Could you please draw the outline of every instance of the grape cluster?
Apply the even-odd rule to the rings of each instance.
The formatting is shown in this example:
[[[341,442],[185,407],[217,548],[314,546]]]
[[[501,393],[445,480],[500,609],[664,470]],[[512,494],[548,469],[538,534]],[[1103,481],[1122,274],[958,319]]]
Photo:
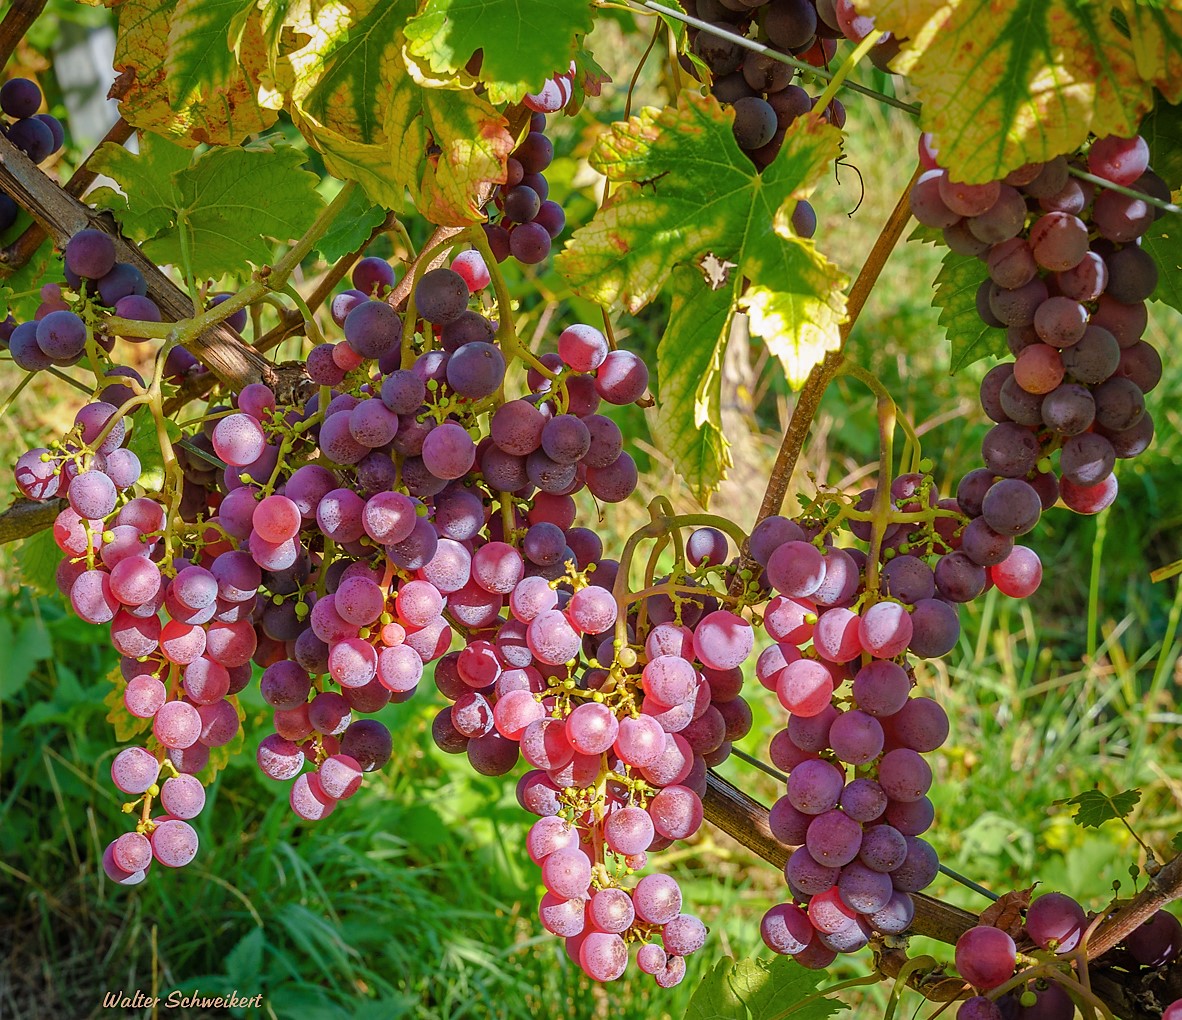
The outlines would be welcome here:
[[[506,161],[506,181],[495,189],[488,206],[489,219],[484,228],[491,249],[498,263],[511,256],[522,264],[535,265],[549,257],[552,243],[565,229],[566,221],[562,206],[549,198],[549,186],[544,176],[554,157],[553,142],[545,135],[546,113],[539,110],[532,114],[528,131]],[[570,82],[567,77],[554,78],[532,103],[531,109],[552,106],[564,97],[569,102]]]
[[[931,510],[922,524],[892,523],[882,538],[877,592],[867,584],[867,553],[858,547],[841,548],[817,539],[818,522],[769,517],[752,532],[749,548],[775,595],[764,610],[764,626],[775,641],[757,660],[756,675],[789,712],[788,726],[772,739],[771,761],[789,774],[786,792],[773,807],[769,821],[774,837],[794,850],[784,871],[795,902],[772,907],[762,922],[763,939],[775,952],[793,954],[805,967],[826,967],[838,954],[865,946],[872,929],[891,934],[904,932],[914,915],[910,896],[933,881],[939,865],[934,849],[921,837],[934,819],[927,793],[933,774],[921,754],[938,748],[949,733],[944,709],[927,697],[911,697],[914,678],[908,656],[931,657],[948,653],[960,635],[955,607],[937,595],[938,563],[951,553],[949,541],[961,519],[954,507],[938,507],[929,476],[899,476],[892,486],[893,510],[902,515]],[[871,536],[868,521],[852,521],[853,536],[866,542]],[[869,508],[876,494],[870,489],[853,506]],[[851,684],[848,698],[833,698],[847,679]]]
[[[1003,1020],[1008,1017],[1037,1017],[1041,1020],[1069,1020],[1076,1015],[1074,1002],[1062,984],[1051,979],[1041,978],[991,997],[979,993],[960,1003],[956,1020]],[[955,944],[955,966],[961,977],[983,994],[999,988],[1016,975],[1018,947],[1010,933],[988,925],[978,925],[965,932]],[[1074,952],[1092,923],[1083,907],[1070,896],[1053,891],[1036,898],[1026,910],[1022,933],[1038,948],[1058,955]],[[1121,945],[1136,966],[1160,968],[1182,953],[1182,925],[1172,914],[1160,909],[1130,934]],[[1163,1015],[1169,1017],[1172,1006]]]
[[[0,87],[0,111],[11,120],[0,127],[8,141],[25,154],[35,163],[40,163],[61,149],[64,142],[64,131],[60,122],[50,114],[38,113],[43,99],[41,91],[35,82],[25,78],[11,78]],[[0,231],[7,229],[15,221],[17,210],[15,202],[6,195],[0,195]]]
[[[730,39],[691,26],[689,33],[693,52],[710,70],[712,95],[734,110],[733,132],[739,145],[760,171],[770,165],[781,148],[790,123],[814,108],[815,100],[794,79],[798,72],[791,66],[738,45]],[[722,31],[746,36],[819,67],[826,67],[836,52],[837,41],[843,37],[858,43],[873,29],[873,19],[857,13],[849,0],[698,0],[687,4],[688,13],[717,26]],[[808,202],[799,201],[792,216],[794,231],[805,238],[814,236],[817,216]],[[884,70],[899,48],[888,32],[871,51],[872,60]],[[823,112],[824,118],[841,129],[847,116],[843,104],[835,98]]]
[[[41,301],[31,322],[18,323],[10,316],[0,330],[14,362],[27,372],[77,364],[85,355],[89,338],[106,353],[112,351],[117,337],[103,329],[95,329],[103,313],[110,312],[119,317],[146,322],[161,322],[161,312],[147,294],[147,283],[135,265],[117,262],[115,243],[109,234],[93,229],[83,229],[70,238],[65,250],[65,278],[75,296],[70,299],[58,284],[44,284],[40,290]],[[118,373],[135,375],[134,370],[121,368]]]
[[[1137,457],[1152,441],[1154,427],[1143,398],[1161,379],[1162,359],[1142,337],[1147,323],[1146,300],[1156,287],[1159,271],[1138,241],[1161,211],[1146,202],[1071,176],[1074,167],[1152,197],[1169,199],[1167,187],[1148,167],[1149,148],[1141,137],[1095,139],[1084,156],[1021,167],[1003,180],[974,186],[956,183],[937,164],[931,138],[921,138],[921,157],[930,168],[915,182],[911,207],[920,223],[940,229],[951,250],[981,259],[989,269],[977,295],[978,312],[988,325],[1006,329],[1007,344],[1015,359],[992,368],[981,384],[981,403],[994,425],[982,444],[984,466],[965,478],[959,493],[962,510],[979,519],[972,541],[986,564],[1004,548],[1005,538],[1032,528],[1040,511],[1059,500],[1078,513],[1093,514],[1111,505],[1117,496],[1116,460]],[[983,503],[992,491],[993,514]],[[1050,460],[1058,453],[1057,473]]]
[[[107,847],[103,861],[107,874],[122,885],[141,882],[153,858],[169,868],[185,865],[197,854],[197,835],[188,822],[204,807],[204,788],[188,774],[205,767],[210,748],[226,744],[238,733],[239,715],[229,696],[244,688],[250,677],[250,659],[255,647],[254,628],[235,603],[220,600],[217,579],[204,567],[167,554],[167,510],[157,499],[132,493],[142,471],[137,455],[124,445],[131,434],[115,405],[97,400],[79,410],[73,429],[62,442],[23,454],[16,466],[16,482],[24,495],[38,500],[64,495],[69,505],[56,516],[52,535],[64,556],[57,571],[57,584],[79,617],[90,624],[108,624],[111,642],[121,656],[125,710],[137,719],[149,720],[159,754],[142,745],[123,749],[112,762],[111,779],[118,790],[140,799],[124,805],[128,813],[143,805],[136,831],[124,834]],[[152,817],[150,811],[156,797],[167,814]]]

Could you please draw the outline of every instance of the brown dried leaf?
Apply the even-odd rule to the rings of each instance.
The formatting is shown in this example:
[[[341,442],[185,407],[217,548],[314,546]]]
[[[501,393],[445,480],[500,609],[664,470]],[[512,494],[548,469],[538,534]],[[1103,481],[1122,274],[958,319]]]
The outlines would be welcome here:
[[[980,924],[997,927],[1016,939],[1021,935],[1024,925],[1022,913],[1030,904],[1036,884],[1028,888],[1005,893],[980,914]]]

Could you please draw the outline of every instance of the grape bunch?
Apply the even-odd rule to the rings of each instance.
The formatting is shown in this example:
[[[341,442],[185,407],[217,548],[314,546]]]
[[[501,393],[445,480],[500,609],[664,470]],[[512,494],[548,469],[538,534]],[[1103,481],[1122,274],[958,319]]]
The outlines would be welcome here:
[[[782,146],[787,129],[797,118],[814,109],[815,99],[794,80],[799,72],[789,65],[743,47],[732,40],[691,26],[688,31],[693,53],[710,70],[712,95],[734,110],[733,132],[739,145],[760,171],[770,165]],[[858,14],[849,0],[698,0],[687,4],[687,12],[731,34],[738,33],[819,67],[826,67],[833,58],[839,38],[858,43],[873,29],[873,18]],[[816,230],[816,214],[808,202],[799,201],[792,215],[793,228],[799,236],[811,238]],[[898,51],[898,42],[887,32],[870,52],[875,64],[884,70]],[[843,104],[834,98],[823,112],[823,119],[842,129],[847,116]],[[687,70],[694,69],[683,57]]]
[[[56,583],[82,621],[108,625],[111,642],[120,654],[126,712],[150,726],[157,752],[141,745],[124,748],[111,763],[111,779],[119,791],[137,798],[123,806],[127,813],[142,808],[137,826],[107,846],[102,863],[109,877],[123,885],[141,882],[153,859],[170,868],[190,863],[197,851],[197,835],[188,822],[204,807],[204,787],[188,774],[205,767],[211,747],[227,744],[239,731],[237,706],[227,699],[248,683],[255,640],[250,620],[240,620],[232,602],[219,604],[217,580],[208,569],[167,553],[167,508],[156,499],[133,492],[142,470],[137,455],[124,445],[131,433],[115,405],[96,400],[79,410],[72,432],[51,448],[32,449],[18,460],[15,480],[24,495],[37,500],[63,495],[68,503],[53,523],[53,538],[63,554]],[[166,814],[153,817],[150,808],[157,797]]]
[[[18,323],[10,317],[0,329],[13,360],[19,367],[29,372],[78,364],[86,354],[88,340],[93,339],[98,348],[107,353],[113,351],[116,336],[101,327],[102,315],[108,312],[120,317],[145,322],[161,322],[161,311],[147,295],[147,284],[142,274],[133,264],[116,262],[116,245],[109,234],[93,229],[85,229],[76,233],[67,243],[64,256],[66,284],[74,294],[71,298],[58,284],[44,284],[40,291],[41,301],[31,322]],[[139,378],[133,369],[121,368],[118,374]]]
[[[489,218],[484,228],[489,245],[497,261],[502,262],[510,256],[524,265],[537,265],[550,255],[552,242],[562,234],[566,224],[562,206],[549,198],[549,186],[544,176],[554,157],[553,142],[545,135],[546,113],[562,109],[570,100],[571,87],[569,75],[553,78],[536,97],[526,96],[526,105],[532,110],[528,131],[506,161],[506,181],[495,189],[487,208]]]
[[[1138,241],[1161,211],[1144,201],[1072,176],[1071,169],[1088,169],[1093,175],[1152,197],[1169,199],[1167,187],[1148,167],[1149,151],[1144,139],[1110,137],[1094,140],[1085,155],[1021,167],[1003,180],[973,186],[954,182],[939,166],[931,138],[921,138],[921,158],[929,168],[917,181],[911,195],[911,208],[921,224],[942,229],[944,240],[953,251],[981,259],[989,270],[977,293],[977,310],[986,324],[1006,329],[1006,342],[1015,359],[992,368],[981,384],[981,403],[994,425],[982,443],[984,466],[966,477],[959,493],[963,510],[979,519],[972,542],[987,563],[1003,550],[1006,538],[1032,528],[1040,510],[1060,500],[1076,513],[1094,514],[1112,504],[1117,496],[1116,460],[1134,458],[1148,447],[1155,431],[1143,397],[1160,382],[1161,356],[1142,338],[1147,322],[1146,300],[1155,290],[1159,271]],[[983,505],[991,492],[993,509]]]
[[[1049,1020],[1071,1020],[1077,1007],[1063,985],[1045,976],[996,994],[1017,972],[1018,946],[1010,932],[984,924],[969,929],[956,941],[955,962],[958,973],[979,992],[960,1004],[956,1020],[1001,1020],[1013,1016],[1035,1016]],[[1025,937],[1038,948],[1054,954],[1068,954],[1075,951],[1094,922],[1078,902],[1065,894],[1053,892],[1038,896],[1025,911],[1024,924],[1016,935]],[[1182,924],[1172,914],[1160,909],[1131,933],[1121,945],[1134,965],[1159,969],[1182,953]],[[1169,1017],[1170,1006],[1163,1015]]]
[[[0,87],[0,111],[10,120],[0,127],[7,139],[35,163],[40,163],[61,149],[64,142],[64,131],[60,122],[50,114],[38,113],[43,101],[42,92],[36,83],[26,78],[11,78]],[[0,197],[0,231],[7,229],[15,220],[17,209],[15,202],[6,194]]]

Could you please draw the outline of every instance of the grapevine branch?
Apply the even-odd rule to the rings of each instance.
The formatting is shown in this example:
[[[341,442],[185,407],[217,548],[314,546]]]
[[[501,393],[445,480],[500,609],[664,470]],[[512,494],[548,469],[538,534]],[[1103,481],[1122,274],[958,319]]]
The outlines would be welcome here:
[[[909,198],[912,185],[922,171],[918,166],[884,225],[852,287],[847,303],[847,318],[840,328],[840,343],[837,351],[830,351],[819,365],[815,365],[799,395],[772,469],[758,515],[757,522],[780,511],[797,462],[825,391],[842,364],[842,351],[886,262],[911,218]]]
[[[79,166],[63,188],[66,193],[80,199],[97,177],[97,172],[89,168],[90,161],[100,145],[109,142],[122,146],[135,131],[124,119],[119,118],[96,147]],[[9,245],[0,251],[0,268],[6,272],[14,272],[27,263],[48,236],[42,224],[35,221]]]
[[[774,838],[769,828],[767,808],[735,787],[712,770],[707,773],[707,789],[703,804],[706,819],[773,866],[783,869],[789,857],[789,850]],[[962,933],[977,924],[976,915],[923,894],[913,894],[915,917],[911,931],[953,945]]]
[[[176,321],[193,317],[194,310],[190,299],[135,245],[127,241],[117,232],[108,216],[94,211],[66,192],[40,170],[28,157],[5,138],[0,137],[0,187],[37,220],[56,246],[62,247],[78,231],[86,228],[97,229],[113,235],[118,260],[134,264],[148,283],[148,295],[156,303],[165,319]],[[187,346],[221,380],[237,390],[252,382],[275,382],[274,369],[265,359],[244,344],[238,334],[223,322],[217,322],[193,337]]]
[[[38,18],[46,5],[47,0],[12,0],[12,4],[0,25],[0,65],[6,64],[34,21]]]

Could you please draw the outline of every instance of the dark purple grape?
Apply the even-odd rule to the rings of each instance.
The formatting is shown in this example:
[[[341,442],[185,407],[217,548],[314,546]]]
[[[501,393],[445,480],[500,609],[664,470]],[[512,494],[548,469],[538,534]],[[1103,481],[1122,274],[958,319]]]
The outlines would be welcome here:
[[[7,115],[15,119],[32,117],[40,107],[42,100],[42,93],[36,83],[26,78],[11,78],[0,87],[0,109]]]
[[[115,243],[111,236],[101,231],[87,228],[79,231],[68,241],[65,250],[65,263],[67,268],[82,278],[99,280],[113,269],[116,259]]]
[[[467,308],[470,294],[467,284],[460,274],[448,268],[438,268],[429,271],[422,276],[415,287],[414,295],[417,314],[431,323],[443,325],[459,318]]]
[[[732,127],[735,138],[741,148],[747,151],[759,148],[769,142],[777,129],[776,113],[766,101],[757,96],[748,96],[736,100],[733,105],[735,117]]]

